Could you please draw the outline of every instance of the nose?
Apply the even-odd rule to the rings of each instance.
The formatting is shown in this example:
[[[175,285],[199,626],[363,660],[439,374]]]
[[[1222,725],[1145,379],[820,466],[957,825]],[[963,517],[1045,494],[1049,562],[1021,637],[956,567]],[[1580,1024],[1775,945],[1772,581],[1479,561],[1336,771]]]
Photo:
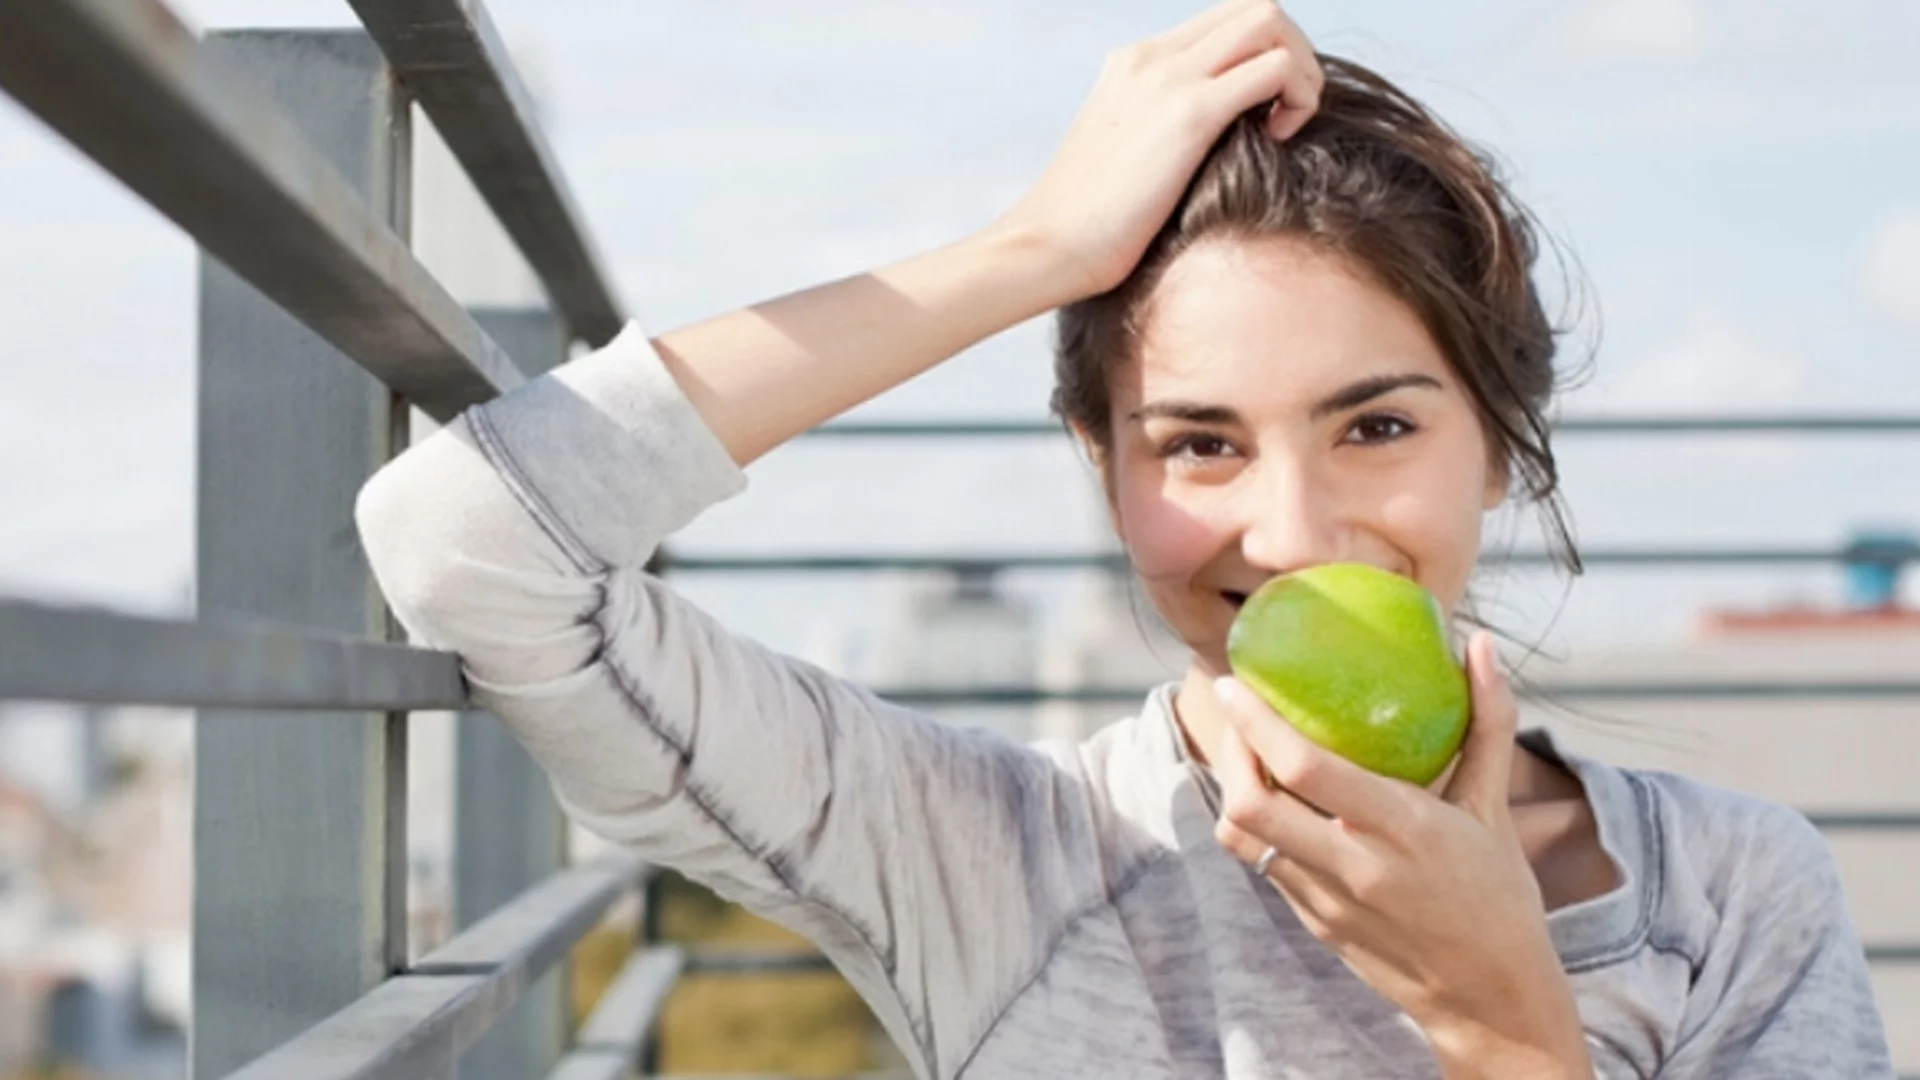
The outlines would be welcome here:
[[[1241,554],[1248,564],[1274,576],[1311,566],[1350,558],[1349,543],[1352,531],[1336,494],[1316,473],[1310,463],[1280,459],[1270,454],[1241,479],[1246,487],[1238,503],[1241,520]]]

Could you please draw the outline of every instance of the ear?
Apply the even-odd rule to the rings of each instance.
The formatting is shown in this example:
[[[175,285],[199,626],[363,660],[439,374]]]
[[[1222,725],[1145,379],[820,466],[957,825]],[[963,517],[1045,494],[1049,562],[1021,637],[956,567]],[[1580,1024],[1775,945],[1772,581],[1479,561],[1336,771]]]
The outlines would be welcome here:
[[[1506,501],[1511,489],[1512,471],[1508,455],[1501,453],[1496,447],[1489,447],[1485,488],[1483,492],[1483,510],[1492,511]]]
[[[1126,538],[1117,502],[1113,464],[1110,453],[1078,421],[1069,421],[1069,425],[1075,438],[1093,470],[1100,486],[1109,517],[1109,523],[1116,537],[1124,544]]]
[[[1483,499],[1483,508],[1488,511],[1496,509],[1506,501],[1510,485],[1510,474],[1505,469],[1489,469]]]

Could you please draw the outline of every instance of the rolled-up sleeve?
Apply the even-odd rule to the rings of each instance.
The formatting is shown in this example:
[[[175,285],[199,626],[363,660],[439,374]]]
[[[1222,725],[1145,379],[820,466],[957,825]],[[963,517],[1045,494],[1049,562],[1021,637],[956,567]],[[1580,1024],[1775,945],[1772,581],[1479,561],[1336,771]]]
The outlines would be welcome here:
[[[730,632],[644,568],[661,541],[708,506],[743,489],[744,477],[635,326],[605,347],[464,415],[387,466],[363,488],[356,516],[369,559],[397,617],[419,643],[459,654],[476,703],[493,713],[547,770],[563,808],[588,828],[809,935],[837,961],[926,1076],[945,1072],[989,1001],[1025,976],[1060,915],[1098,887],[1084,786],[1047,757],[983,733],[955,729],[882,701],[858,686]]]

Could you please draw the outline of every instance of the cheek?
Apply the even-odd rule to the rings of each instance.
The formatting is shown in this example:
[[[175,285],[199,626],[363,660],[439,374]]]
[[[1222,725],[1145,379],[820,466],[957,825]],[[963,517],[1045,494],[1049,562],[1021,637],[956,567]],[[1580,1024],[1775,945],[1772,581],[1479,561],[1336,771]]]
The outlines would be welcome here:
[[[1426,482],[1404,487],[1382,505],[1382,525],[1397,546],[1414,560],[1420,583],[1432,592],[1447,611],[1452,612],[1463,598],[1480,550],[1483,488],[1479,477],[1462,475],[1472,470],[1453,469],[1430,476]]]
[[[1196,508],[1183,505],[1168,498],[1157,486],[1136,482],[1123,475],[1118,480],[1115,495],[1117,522],[1137,574],[1150,585],[1177,585],[1196,574],[1218,553],[1226,539]]]

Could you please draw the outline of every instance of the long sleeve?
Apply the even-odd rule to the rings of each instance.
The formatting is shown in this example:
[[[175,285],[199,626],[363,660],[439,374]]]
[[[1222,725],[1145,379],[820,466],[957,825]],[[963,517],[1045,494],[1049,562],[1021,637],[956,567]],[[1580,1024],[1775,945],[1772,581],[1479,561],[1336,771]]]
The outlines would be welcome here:
[[[1661,1070],[1660,1076],[1762,1080],[1813,1077],[1892,1078],[1887,1038],[1875,1004],[1862,947],[1846,911],[1837,867],[1820,834],[1799,813],[1771,806],[1755,827],[1733,845],[1741,852],[1733,861],[1743,869],[1723,896],[1717,930],[1694,979],[1676,1050]]]
[[[1100,889],[1084,783],[1048,756],[978,732],[957,730],[882,701],[859,687],[731,633],[642,568],[661,540],[711,504],[742,489],[744,478],[635,326],[608,345],[465,415],[389,464],[364,487],[356,515],[369,558],[396,615],[419,643],[458,652],[476,703],[494,713],[548,772],[563,808],[587,827],[811,937],[837,962],[926,1077],[950,1075],[998,1006],[1033,973],[1065,913]]]

